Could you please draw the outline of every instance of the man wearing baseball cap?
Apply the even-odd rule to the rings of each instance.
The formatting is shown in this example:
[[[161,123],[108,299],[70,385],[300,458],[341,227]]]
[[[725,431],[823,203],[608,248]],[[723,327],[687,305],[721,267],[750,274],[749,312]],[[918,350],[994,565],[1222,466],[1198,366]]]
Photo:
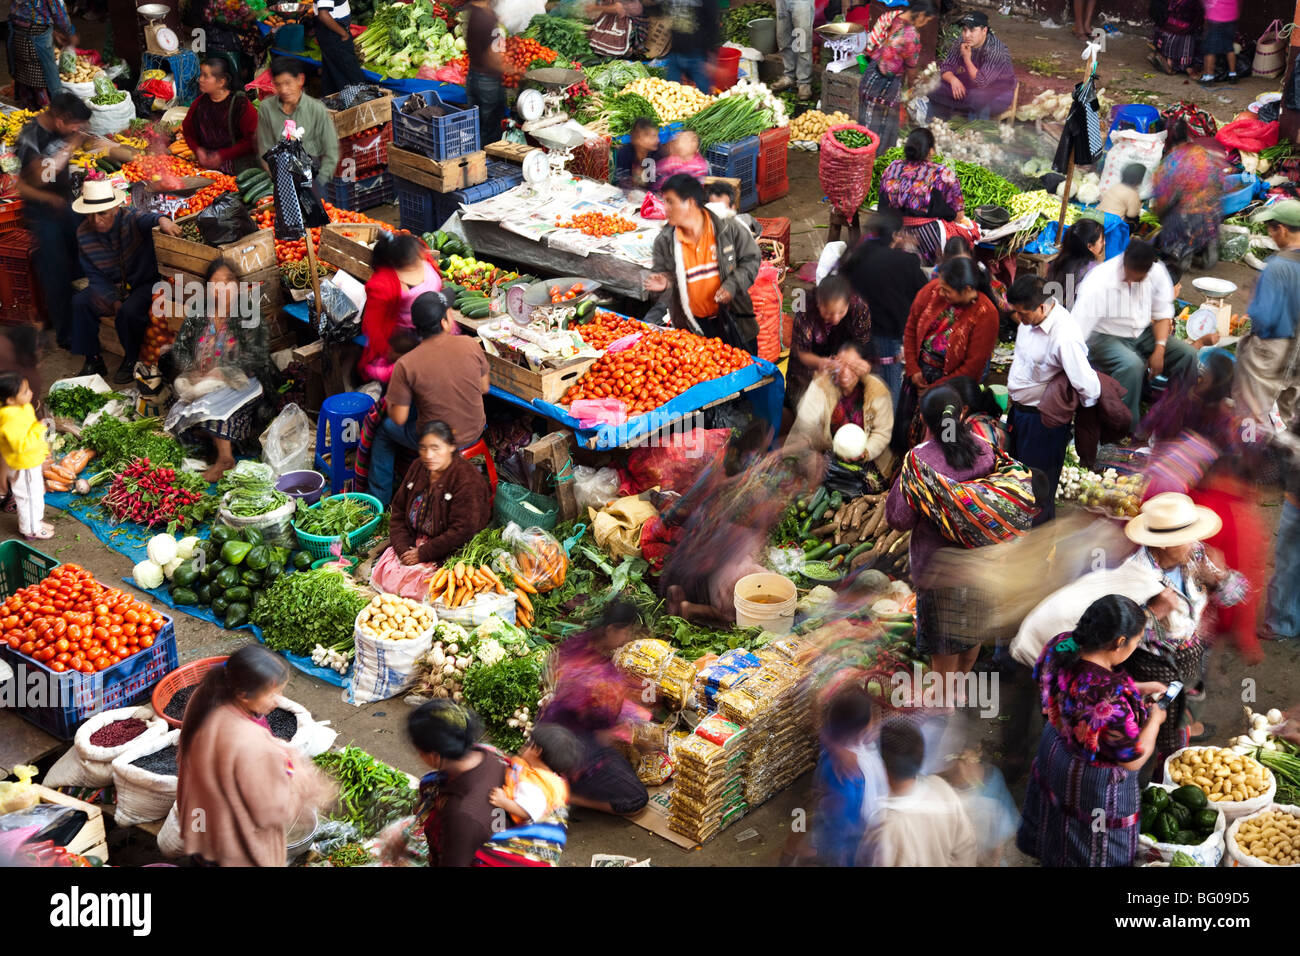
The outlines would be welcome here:
[[[1016,82],[1012,58],[1006,45],[990,31],[988,15],[981,11],[972,11],[957,21],[962,30],[961,41],[953,45],[940,68],[942,82],[930,97],[932,114],[946,119],[957,112],[979,120],[995,117],[1006,111],[1012,104]]]
[[[1290,425],[1300,410],[1300,350],[1297,346],[1297,319],[1300,315],[1300,200],[1286,200],[1272,204],[1254,216],[1254,221],[1267,223],[1269,237],[1276,243],[1279,251],[1270,258],[1256,285],[1248,309],[1252,330],[1239,347],[1235,391],[1236,400],[1243,414],[1250,416],[1270,434],[1280,434],[1270,424],[1270,414],[1275,402],[1284,425]]]

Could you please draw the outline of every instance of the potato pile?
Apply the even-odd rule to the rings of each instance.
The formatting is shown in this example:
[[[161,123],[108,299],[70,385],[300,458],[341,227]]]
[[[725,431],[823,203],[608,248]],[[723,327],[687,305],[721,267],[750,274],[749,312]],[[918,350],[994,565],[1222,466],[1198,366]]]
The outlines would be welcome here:
[[[428,632],[437,623],[434,611],[425,605],[409,599],[385,594],[375,596],[359,614],[355,625],[369,637],[387,640],[398,640],[415,639]]]
[[[713,98],[692,87],[654,77],[637,79],[624,88],[623,92],[635,93],[643,97],[653,105],[663,123],[675,122],[698,113],[713,102]]]
[[[828,115],[818,110],[809,110],[790,121],[791,141],[804,141],[819,142],[821,138],[829,127],[853,122],[856,120],[839,110]]]
[[[1247,854],[1272,865],[1291,866],[1300,865],[1300,817],[1278,810],[1270,810],[1264,813],[1240,820],[1234,837],[1238,848]]]
[[[60,77],[62,81],[79,83],[92,82],[102,71],[86,57],[77,56],[76,65],[72,73],[61,73]]]
[[[1238,754],[1228,749],[1216,747],[1188,748],[1169,761],[1169,775],[1172,781],[1180,785],[1193,784],[1204,790],[1210,802],[1232,801],[1239,802],[1255,798],[1266,794],[1272,785],[1272,773],[1250,756]]]

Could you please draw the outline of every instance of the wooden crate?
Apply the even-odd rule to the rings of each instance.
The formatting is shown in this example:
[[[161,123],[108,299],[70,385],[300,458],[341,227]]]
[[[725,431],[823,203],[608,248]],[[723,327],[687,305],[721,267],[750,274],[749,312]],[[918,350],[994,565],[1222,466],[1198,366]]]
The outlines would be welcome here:
[[[167,275],[178,271],[201,276],[213,260],[223,257],[232,263],[238,277],[242,278],[277,264],[273,229],[269,228],[257,231],[234,243],[219,247],[210,246],[178,237],[166,236],[157,227],[153,231],[153,240],[160,274]],[[187,219],[178,220],[183,224]]]
[[[597,360],[592,358],[582,358],[560,368],[536,371],[517,365],[502,357],[488,354],[491,384],[527,401],[538,399],[551,403],[558,402],[563,395]]]
[[[374,240],[383,227],[371,224],[331,224],[322,228],[320,246],[316,253],[320,259],[364,282],[368,281],[372,274],[370,263],[372,249],[357,239]]]
[[[107,864],[108,856],[105,825],[101,808],[48,788],[33,784],[39,794],[43,803],[51,803],[84,811],[88,817],[87,823],[67,846],[68,851],[79,854],[95,856]]]
[[[539,148],[532,146],[502,140],[485,146],[485,151],[489,157],[520,164],[529,153]]]
[[[334,123],[336,134],[340,139],[348,137],[372,127],[379,126],[392,121],[392,96],[388,95],[362,103],[356,106],[340,111],[329,111]]]
[[[438,161],[394,146],[389,148],[389,169],[398,177],[425,187],[437,193],[449,193],[455,190],[485,182],[487,178],[486,151],[480,151],[453,159]]]

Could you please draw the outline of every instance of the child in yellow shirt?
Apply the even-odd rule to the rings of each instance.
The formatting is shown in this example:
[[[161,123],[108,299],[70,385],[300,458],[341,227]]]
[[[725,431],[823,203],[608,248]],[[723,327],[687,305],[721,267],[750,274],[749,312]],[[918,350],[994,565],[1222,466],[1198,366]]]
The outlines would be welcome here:
[[[570,731],[556,724],[538,724],[529,741],[516,757],[510,759],[503,787],[495,788],[490,795],[491,804],[509,814],[514,825],[546,822],[564,825],[567,819],[568,787],[563,776],[577,767],[582,757],[582,744]]]
[[[44,481],[40,468],[49,455],[49,447],[45,439],[45,429],[36,418],[32,403],[33,395],[28,381],[18,373],[0,373],[0,453],[11,472],[11,488],[18,516],[19,531],[28,541],[53,537],[53,527],[44,520]]]

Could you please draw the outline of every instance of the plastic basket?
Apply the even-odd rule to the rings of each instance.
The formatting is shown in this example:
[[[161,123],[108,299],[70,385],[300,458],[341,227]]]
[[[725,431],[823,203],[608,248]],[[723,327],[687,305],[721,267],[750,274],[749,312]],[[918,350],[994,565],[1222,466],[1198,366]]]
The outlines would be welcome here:
[[[339,169],[344,169],[344,163],[352,162],[352,175],[357,178],[364,178],[376,172],[386,170],[388,162],[388,146],[392,141],[392,123],[381,124],[377,132],[363,131],[340,140]]]
[[[767,130],[759,135],[760,150],[757,168],[757,191],[759,203],[765,204],[788,194],[789,184],[787,173],[787,155],[790,138],[789,126]]]
[[[21,228],[23,201],[18,199],[0,203],[0,232]]]
[[[0,599],[8,598],[22,588],[36,584],[45,579],[60,563],[57,559],[52,558],[16,539],[9,539],[0,544]]]
[[[319,508],[324,502],[336,498],[346,498],[359,500],[372,508],[376,514],[373,519],[347,535],[346,547],[354,547],[367,541],[382,519],[384,507],[379,500],[368,494],[357,492],[350,492],[324,499],[311,506],[308,510]],[[327,537],[304,533],[295,523],[294,530],[301,548],[317,559],[331,557],[333,544],[340,539],[336,536]]]
[[[523,528],[534,527],[550,530],[557,525],[559,517],[559,509],[557,501],[551,497],[532,492],[521,486],[504,481],[499,483],[493,507],[495,519],[503,526],[513,522]],[[526,504],[532,505],[540,514],[523,506]]]
[[[499,181],[505,184],[501,192],[523,183],[522,167],[509,162],[497,160],[487,160],[487,178],[486,182]]]
[[[682,122],[672,122],[661,126],[659,130],[659,140],[661,145],[670,141],[683,127]],[[620,146],[627,145],[630,141],[630,134],[624,134],[610,139],[613,146]]]
[[[174,729],[182,726],[182,721],[168,716],[165,712],[167,705],[178,691],[187,687],[197,686],[201,682],[208,671],[229,659],[225,656],[214,656],[190,662],[166,674],[155,686],[151,696],[151,704],[156,714]]]
[[[361,211],[393,202],[395,197],[393,177],[390,172],[384,171],[365,178],[351,181],[334,177],[325,188],[327,200],[337,207],[352,211]]]
[[[141,72],[153,69],[161,70],[172,75],[175,91],[174,106],[188,106],[197,96],[199,92],[197,83],[200,72],[199,57],[191,50],[182,50],[169,56],[165,56],[146,52],[142,55]]]
[[[0,246],[0,322],[7,324],[33,323],[39,321],[36,305],[36,287],[30,256],[34,241],[31,232],[19,227],[0,226],[4,239]]]
[[[739,179],[741,183],[739,211],[745,212],[758,205],[757,184],[757,168],[761,142],[756,135],[730,143],[718,144],[710,148],[706,155],[713,176]]]
[[[784,268],[788,269],[790,265],[789,253],[790,249],[791,225],[790,219],[785,217],[765,218],[755,217],[755,221],[761,228],[761,238],[780,243],[784,251]]]
[[[427,103],[440,106],[445,112],[443,116],[426,119],[404,114],[401,110],[411,96],[396,97],[392,104],[393,142],[396,146],[414,151],[435,160],[454,159],[480,150],[479,111],[477,105],[467,108],[444,103],[433,91],[421,93]]]
[[[440,210],[435,195],[425,188],[398,177],[394,177],[394,186],[399,214],[399,221],[402,229],[417,235],[437,229],[446,218],[438,218]]]
[[[150,648],[141,650],[106,670],[92,674],[67,671],[58,673],[38,662],[19,654],[4,644],[0,644],[0,655],[20,674],[19,667],[44,674],[43,684],[52,703],[48,706],[24,706],[15,708],[20,716],[49,733],[63,740],[71,739],[82,722],[100,711],[130,706],[148,698],[151,688],[169,671],[177,668],[178,656],[172,617],[164,615],[165,623]]]

